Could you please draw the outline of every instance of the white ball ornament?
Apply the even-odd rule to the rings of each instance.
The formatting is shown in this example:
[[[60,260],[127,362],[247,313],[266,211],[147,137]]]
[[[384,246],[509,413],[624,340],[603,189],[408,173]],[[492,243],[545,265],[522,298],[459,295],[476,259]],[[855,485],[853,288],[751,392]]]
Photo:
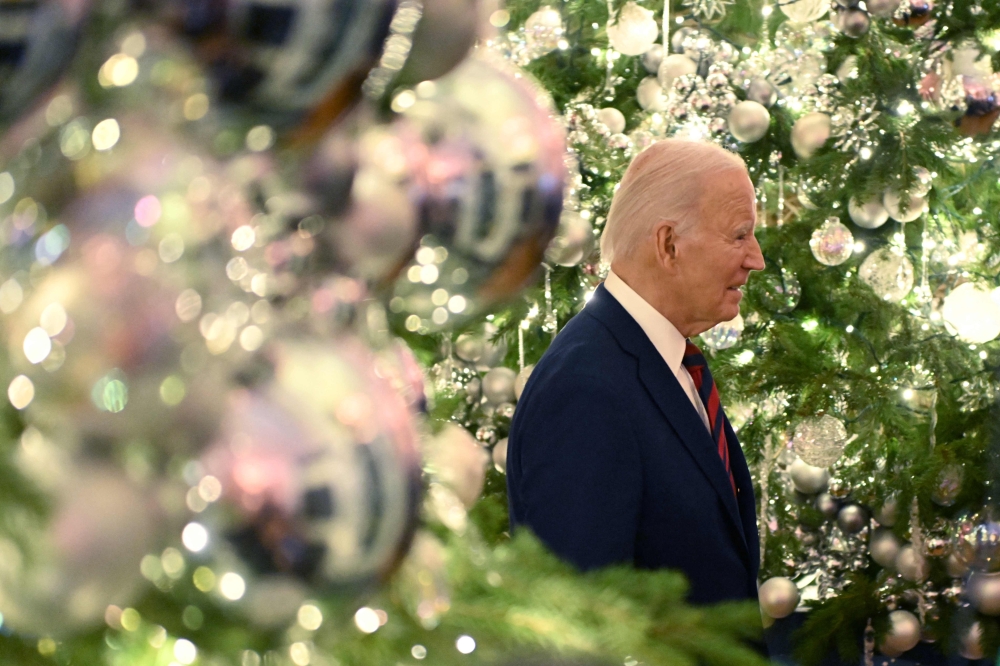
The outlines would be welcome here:
[[[758,141],[766,135],[770,124],[770,115],[766,107],[758,102],[747,100],[736,104],[730,112],[728,118],[728,125],[730,133],[738,140],[745,143],[752,143]]]
[[[803,116],[794,123],[791,134],[791,141],[794,151],[799,159],[808,160],[824,145],[831,135],[831,117],[823,112],[813,112]]]
[[[873,530],[869,543],[869,553],[872,559],[881,566],[888,569],[894,569],[896,560],[902,545],[900,541],[890,529],[880,527]]]
[[[695,74],[697,71],[697,64],[691,59],[684,55],[678,54],[671,54],[663,59],[658,71],[658,80],[665,93],[669,92],[675,80],[681,76]]]
[[[970,282],[966,282],[953,289],[943,300],[941,312],[945,322],[960,339],[969,343],[980,344],[995,339],[1000,333],[1000,308],[988,292]]]
[[[621,111],[613,107],[608,107],[599,110],[597,113],[598,120],[606,125],[612,133],[620,133],[624,131],[626,124],[626,120]]]
[[[916,646],[921,636],[921,628],[919,620],[910,611],[900,610],[889,613],[890,628],[886,635],[879,644],[879,650],[887,656],[896,657]]]
[[[662,45],[654,44],[651,48],[642,55],[642,63],[647,72],[651,74],[656,74],[664,56],[664,49]]]
[[[791,1],[780,5],[781,10],[789,19],[792,23],[808,23],[817,20],[826,14],[830,6],[829,0],[791,0]]]
[[[514,386],[515,396],[519,401],[528,380],[535,366],[533,365],[526,365],[517,375]]]
[[[760,587],[758,593],[761,610],[767,616],[774,619],[780,619],[786,617],[792,613],[798,605],[800,597],[799,591],[793,581],[786,577],[773,577],[764,582]]]
[[[610,45],[616,50],[625,55],[634,56],[642,55],[650,49],[656,41],[659,34],[659,26],[652,11],[644,8],[635,3],[630,1],[623,6],[616,21],[609,23],[607,27],[607,33]]]
[[[849,202],[848,211],[852,221],[859,226],[866,229],[875,229],[880,227],[888,221],[889,217],[889,213],[882,204],[881,199],[876,199],[863,203],[857,199],[852,197]]]
[[[804,494],[811,495],[818,493],[825,489],[829,480],[829,472],[824,468],[817,467],[810,465],[799,458],[796,458],[789,467],[788,470],[795,489]]]
[[[858,276],[881,298],[888,301],[899,302],[909,294],[914,284],[914,271],[913,266],[908,257],[899,249],[895,247],[885,247],[869,254],[859,267]]]
[[[810,248],[815,258],[821,263],[828,266],[837,266],[848,260],[854,252],[854,238],[849,229],[836,218],[830,218],[814,231],[810,240]]]
[[[980,612],[986,615],[995,616],[1000,615],[1000,573],[992,573],[976,571],[969,578],[966,584],[966,591],[973,606]]]
[[[499,405],[506,402],[514,402],[515,398],[515,392],[514,388],[516,377],[516,373],[511,369],[504,367],[492,368],[483,378],[482,383],[483,394],[488,402],[494,405]]]
[[[927,210],[927,203],[924,197],[919,196],[912,193],[906,205],[904,206],[899,192],[890,188],[884,193],[883,200],[883,204],[889,215],[892,219],[902,222],[909,222],[917,219]]]
[[[904,579],[914,582],[921,582],[925,580],[929,574],[929,565],[925,557],[918,552],[914,546],[907,544],[901,548],[897,556],[895,565],[897,570]]]
[[[667,104],[666,96],[659,82],[658,78],[654,76],[650,76],[643,79],[637,87],[636,95],[638,103],[644,110],[651,111],[665,111]]]

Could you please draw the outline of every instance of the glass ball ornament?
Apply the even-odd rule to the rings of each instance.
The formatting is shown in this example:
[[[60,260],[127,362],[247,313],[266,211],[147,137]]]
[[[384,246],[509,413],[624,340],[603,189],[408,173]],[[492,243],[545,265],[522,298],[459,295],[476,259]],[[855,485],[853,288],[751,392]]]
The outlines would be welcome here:
[[[798,605],[800,597],[800,593],[794,582],[786,577],[772,577],[761,584],[758,593],[761,611],[768,617],[775,619],[785,618],[793,612]]]
[[[890,628],[878,645],[879,650],[885,655],[891,657],[897,657],[915,647],[921,639],[921,626],[918,618],[908,611],[904,610],[896,610],[889,613]]]
[[[869,543],[869,554],[872,560],[884,568],[889,569],[894,569],[896,560],[902,546],[901,542],[890,529],[880,527],[872,531]]]
[[[121,470],[95,460],[71,460],[50,493],[51,512],[39,527],[30,531],[21,546],[6,538],[0,539],[0,607],[5,629],[36,636],[65,636],[75,631],[93,628],[102,623],[108,604],[126,607],[137,600],[144,584],[139,565],[144,555],[161,546],[166,536],[164,516],[148,491],[129,480]]]
[[[890,246],[875,251],[869,254],[859,267],[858,274],[861,280],[870,286],[876,295],[887,301],[899,302],[911,292],[914,282],[914,270],[912,264],[901,248]]]
[[[828,266],[836,266],[842,264],[850,258],[854,250],[854,238],[849,229],[836,218],[828,218],[822,225],[813,232],[809,243],[813,256],[821,263]]]
[[[965,282],[952,290],[944,297],[941,309],[941,314],[949,331],[964,341],[975,344],[985,343],[996,338],[1000,333],[1000,307],[988,292],[971,282]]]
[[[201,468],[221,486],[220,496],[199,518],[210,531],[210,555],[245,579],[247,594],[239,607],[252,617],[268,616],[267,624],[284,621],[308,595],[334,593],[352,597],[383,581],[395,568],[407,548],[415,528],[420,496],[421,474],[412,414],[399,394],[375,374],[371,352],[354,337],[320,337],[293,330],[260,350],[255,360],[256,372],[247,373],[246,386],[231,390],[216,439],[201,457]],[[278,589],[286,603],[269,602]]]
[[[498,367],[490,370],[483,378],[483,394],[489,403],[495,405],[515,401],[515,384],[517,375],[512,369],[504,367]]]
[[[647,72],[654,75],[658,73],[659,67],[665,55],[663,46],[659,44],[655,44],[642,55],[641,61],[644,68]]]
[[[697,72],[698,66],[694,61],[685,55],[679,54],[672,54],[663,58],[658,71],[657,77],[664,92],[669,94],[676,80],[681,77],[695,75]]]
[[[194,0],[182,0],[168,5],[169,23],[191,45],[194,55],[204,66],[216,99],[271,125],[291,125],[323,101],[325,113],[336,117],[359,99],[364,75],[378,60],[397,2],[393,0],[352,0],[335,12],[328,3],[246,4],[234,1],[219,2],[208,9]]]
[[[728,118],[728,127],[733,136],[740,141],[746,143],[752,143],[761,139],[766,135],[770,125],[770,114],[765,106],[755,101],[747,100],[736,104],[730,112]]]
[[[860,37],[869,31],[871,24],[871,18],[867,11],[857,8],[839,8],[834,13],[833,20],[833,24],[838,31],[849,37],[856,38]]]
[[[376,351],[375,364],[375,372],[377,376],[384,379],[401,395],[408,406],[415,412],[426,413],[428,404],[428,396],[427,381],[422,368],[412,351],[403,340],[395,338]]]
[[[927,579],[930,571],[929,564],[924,556],[911,544],[907,544],[902,547],[897,556],[895,565],[896,569],[903,578],[912,582],[922,582]]]
[[[659,26],[652,11],[645,8],[630,0],[621,9],[616,19],[612,18],[607,27],[607,34],[610,46],[621,53],[628,56],[638,56],[646,53],[656,41],[659,34]]]
[[[547,260],[557,265],[569,267],[578,265],[592,253],[595,247],[596,243],[593,227],[589,221],[581,216],[579,212],[571,210],[564,210],[560,219],[560,223],[555,236],[550,243],[545,255]]]
[[[793,437],[793,446],[800,459],[813,466],[824,468],[828,467],[838,460],[842,454],[847,441],[847,430],[840,420],[828,414],[824,414],[820,416],[804,420],[796,426]]]
[[[868,515],[864,508],[856,504],[849,504],[841,508],[837,516],[837,523],[839,528],[846,534],[856,534],[865,528],[868,523]]]
[[[1000,572],[991,572],[975,571],[970,575],[966,585],[966,591],[972,605],[981,613],[992,616],[1000,615]]]
[[[805,115],[796,120],[792,127],[791,138],[792,147],[797,157],[802,160],[808,160],[824,145],[831,135],[831,117],[823,112],[813,112]]]
[[[3,42],[4,50],[0,58],[0,130],[10,125],[37,103],[62,75],[75,53],[91,4],[88,0],[79,1],[63,0],[44,0],[32,3],[0,2],[0,25],[4,26]]]
[[[779,6],[781,10],[793,23],[809,23],[817,20],[821,18],[826,14],[830,7],[830,3],[826,0],[792,0]]]
[[[489,454],[465,428],[453,423],[447,423],[441,431],[427,440],[423,445],[424,458],[435,479],[453,491],[467,508],[471,508],[478,499],[484,486]]]
[[[505,474],[506,468],[508,445],[508,438],[505,437],[497,442],[491,452],[491,458],[495,468],[499,472]]]
[[[875,229],[880,227],[886,223],[889,218],[889,214],[883,205],[880,198],[874,199],[863,203],[853,196],[848,203],[848,213],[854,223],[863,228],[868,229]]]
[[[801,285],[794,273],[781,267],[779,273],[761,272],[752,274],[748,285],[752,294],[767,311],[783,314],[793,311],[797,306],[801,297]]]
[[[902,200],[902,196],[898,190],[890,189],[884,193],[883,200],[883,205],[891,218],[899,222],[909,222],[918,219],[927,209],[927,203],[925,198],[912,193],[911,194],[908,201],[904,204]]]
[[[771,107],[777,102],[778,96],[777,89],[767,79],[761,78],[756,78],[751,80],[747,87],[747,99],[758,103],[765,107]]]
[[[721,322],[707,331],[703,332],[700,337],[707,348],[714,350],[720,350],[729,348],[737,344],[744,328],[745,324],[742,316],[738,314],[735,319],[725,322]]]
[[[637,87],[636,95],[638,103],[644,110],[651,111],[665,111],[667,107],[667,99],[663,89],[657,77],[653,76],[649,76],[644,78]]]
[[[796,458],[788,467],[788,472],[794,486],[797,491],[807,495],[814,495],[824,490],[827,486],[829,479],[829,473],[827,469],[810,465],[800,458]]]
[[[565,34],[565,30],[561,13],[550,5],[544,5],[528,17],[524,25],[524,32],[526,45],[531,55],[535,57],[546,54],[558,48],[559,42]]]
[[[515,399],[520,400],[522,394],[535,366],[532,364],[524,367],[516,376],[514,387]]]
[[[960,465],[952,464],[945,466],[938,475],[931,496],[932,501],[940,506],[948,507],[954,505],[962,490],[964,471]]]

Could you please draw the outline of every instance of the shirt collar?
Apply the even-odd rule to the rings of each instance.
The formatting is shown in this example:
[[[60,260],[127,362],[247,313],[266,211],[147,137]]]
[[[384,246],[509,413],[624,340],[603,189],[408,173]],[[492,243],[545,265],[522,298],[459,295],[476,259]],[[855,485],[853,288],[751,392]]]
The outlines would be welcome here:
[[[639,325],[673,372],[676,374],[682,362],[686,349],[686,340],[673,324],[638,294],[617,275],[610,270],[604,283],[607,290]]]

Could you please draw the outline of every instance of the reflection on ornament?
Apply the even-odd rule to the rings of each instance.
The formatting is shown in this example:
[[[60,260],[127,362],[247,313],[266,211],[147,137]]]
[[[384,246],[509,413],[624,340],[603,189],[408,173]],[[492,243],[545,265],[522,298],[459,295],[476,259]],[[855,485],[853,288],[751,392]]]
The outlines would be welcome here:
[[[831,135],[831,119],[826,113],[814,112],[801,117],[794,123],[791,134],[791,140],[794,152],[799,159],[808,160],[824,145]]]
[[[862,263],[858,272],[859,277],[872,288],[876,295],[887,301],[898,302],[905,298],[913,288],[914,278],[914,272],[912,264],[901,248],[892,246],[883,248],[871,253]]]
[[[825,489],[829,480],[829,472],[824,468],[816,467],[804,462],[800,458],[796,458],[789,467],[788,471],[794,486],[796,490],[804,494],[809,495],[815,494]]]
[[[678,77],[696,74],[697,70],[697,64],[685,55],[677,54],[671,54],[663,59],[658,71],[658,79],[663,90],[666,94],[670,92],[674,82]]]
[[[962,489],[962,483],[964,475],[964,469],[959,465],[951,464],[944,467],[938,475],[931,497],[932,501],[938,505],[947,507],[954,505]]]
[[[826,14],[830,6],[829,0],[791,0],[780,4],[781,11],[794,23],[809,23],[817,20]]]
[[[927,578],[930,568],[928,563],[924,556],[920,553],[911,545],[907,544],[901,548],[896,559],[896,569],[904,579],[915,582],[923,582]]]
[[[611,47],[625,55],[636,56],[644,54],[656,42],[659,32],[659,27],[652,11],[640,6],[635,2],[630,0],[621,9],[617,18],[612,20],[607,27],[607,35]]]
[[[561,216],[559,226],[555,236],[550,243],[546,252],[546,259],[551,262],[563,266],[575,266],[588,257],[594,249],[596,241],[591,223],[581,216],[579,212],[571,210],[564,210]]]
[[[795,583],[786,577],[773,577],[761,584],[758,593],[759,601],[762,612],[769,617],[779,619],[786,617],[792,613],[798,605],[800,595]]]
[[[516,379],[516,373],[511,369],[504,367],[497,367],[487,372],[483,379],[483,393],[489,403],[495,405],[499,405],[506,402],[514,402],[515,398],[515,391],[514,387]]]
[[[879,644],[879,650],[888,657],[897,657],[916,646],[921,636],[921,628],[919,620],[910,612],[903,610],[894,610],[889,615],[890,627],[886,635]]]
[[[882,528],[876,528],[872,532],[869,544],[869,553],[872,559],[881,566],[888,569],[894,569],[896,560],[902,545],[900,541],[890,529]]]
[[[736,139],[745,143],[752,143],[758,141],[766,135],[770,124],[770,114],[765,106],[755,101],[746,100],[736,104],[730,112],[728,118],[728,124],[729,130]]]
[[[980,344],[995,339],[1000,333],[1000,307],[988,292],[971,282],[966,282],[953,289],[943,300],[941,314],[950,331],[966,342]]]
[[[866,511],[860,506],[856,504],[850,504],[843,507],[837,515],[837,523],[841,530],[846,534],[856,534],[866,527],[868,523],[868,517]]]
[[[430,438],[423,446],[425,460],[437,480],[454,492],[467,508],[471,508],[481,494],[485,480],[486,467],[489,457],[487,453],[466,429],[456,424],[447,423],[438,434]]]
[[[821,263],[828,266],[835,266],[843,263],[850,258],[854,250],[854,238],[849,229],[836,218],[828,218],[822,225],[813,232],[810,241],[810,248],[815,258]]]
[[[892,219],[902,222],[909,222],[918,219],[927,209],[927,203],[925,199],[915,194],[911,194],[908,202],[904,208],[901,195],[897,190],[889,189],[884,193],[883,200],[883,204],[889,215]]]
[[[853,222],[859,226],[868,229],[873,229],[881,227],[889,219],[889,213],[882,204],[880,199],[874,199],[865,203],[859,202],[856,198],[852,197],[849,202],[848,209],[849,214]]]
[[[828,467],[838,460],[842,454],[847,442],[847,432],[842,422],[831,415],[825,414],[818,417],[804,420],[796,426],[793,438],[793,446],[795,451],[802,460],[812,466],[824,468]]]
[[[503,438],[493,447],[491,455],[495,468],[501,473],[505,473],[506,467],[508,444],[508,438]]]
[[[749,285],[751,292],[759,301],[763,307],[772,312],[784,314],[793,311],[798,304],[801,297],[801,284],[793,273],[782,268],[778,274],[767,272],[755,273],[751,275]]]
[[[744,329],[744,321],[742,316],[738,314],[732,321],[722,322],[700,335],[706,347],[713,350],[720,350],[729,348],[735,345],[738,341],[741,334]]]

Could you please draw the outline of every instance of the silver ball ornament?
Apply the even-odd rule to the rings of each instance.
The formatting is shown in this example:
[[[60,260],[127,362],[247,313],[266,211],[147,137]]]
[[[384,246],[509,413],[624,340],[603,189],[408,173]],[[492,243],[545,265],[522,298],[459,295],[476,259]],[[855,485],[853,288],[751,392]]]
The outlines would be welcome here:
[[[529,51],[533,55],[542,55],[556,49],[565,32],[561,12],[546,4],[529,16],[524,25],[525,41]]]
[[[892,531],[886,528],[876,528],[872,533],[869,542],[869,553],[872,559],[881,566],[888,569],[894,569],[902,544]]]
[[[770,125],[770,114],[765,106],[758,102],[748,100],[738,103],[730,112],[728,118],[728,128],[735,138],[744,143],[752,143],[758,141],[766,135]]]
[[[762,78],[752,79],[747,88],[747,99],[759,103],[765,107],[769,107],[776,103],[778,96],[777,89],[768,80]]]
[[[526,365],[517,375],[514,386],[515,398],[519,400],[535,366],[533,365]]]
[[[821,491],[826,487],[829,480],[829,472],[824,468],[817,467],[810,465],[799,458],[795,458],[797,459],[789,466],[788,471],[796,490],[804,494],[809,495],[815,494]]]
[[[896,610],[889,613],[890,629],[879,644],[879,650],[887,656],[896,657],[916,646],[921,637],[921,628],[919,620],[910,611]]]
[[[799,591],[794,582],[786,577],[773,577],[764,582],[760,587],[758,593],[760,606],[763,613],[770,618],[779,619],[786,617],[792,613],[798,605],[800,597]]]
[[[558,265],[570,267],[575,266],[585,259],[594,249],[596,242],[591,223],[576,211],[565,209],[561,216],[557,232],[546,251],[546,258],[551,262]]]
[[[471,363],[479,362],[486,350],[486,341],[481,335],[465,333],[459,336],[455,343],[455,355],[462,360]]]
[[[848,209],[849,215],[854,223],[863,228],[870,229],[878,228],[885,224],[889,218],[889,214],[879,199],[874,199],[870,201],[863,203],[852,197],[849,202]]]
[[[883,204],[889,215],[893,219],[900,222],[909,222],[917,219],[927,210],[927,203],[924,197],[913,194],[909,197],[909,201],[904,208],[901,195],[897,190],[889,189],[884,193],[883,200]]]
[[[515,398],[515,392],[514,388],[516,377],[516,373],[511,369],[504,367],[499,367],[491,369],[484,377],[482,381],[483,393],[489,403],[495,405],[499,405],[506,402],[514,402]]]
[[[977,571],[971,574],[966,585],[967,594],[973,606],[981,613],[992,616],[1000,615],[1000,572],[993,573]]]
[[[898,509],[898,498],[894,495],[890,495],[882,505],[873,511],[873,515],[880,525],[887,527],[891,527],[895,525],[897,519]]]
[[[655,44],[642,55],[641,61],[644,68],[651,74],[657,74],[664,55],[664,47],[659,44]]]
[[[881,18],[888,18],[892,16],[895,11],[900,5],[899,0],[866,0],[866,6],[869,13],[874,16]]]
[[[831,135],[831,117],[823,112],[813,112],[803,116],[794,123],[791,134],[791,142],[795,153],[799,159],[808,160],[824,145]]]
[[[896,569],[904,579],[914,582],[920,582],[925,581],[929,573],[929,565],[925,557],[914,548],[910,543],[901,548],[896,560]]]
[[[844,533],[849,534],[856,534],[865,528],[868,523],[868,517],[866,511],[860,506],[856,504],[850,504],[841,508],[837,516],[837,524]]]

